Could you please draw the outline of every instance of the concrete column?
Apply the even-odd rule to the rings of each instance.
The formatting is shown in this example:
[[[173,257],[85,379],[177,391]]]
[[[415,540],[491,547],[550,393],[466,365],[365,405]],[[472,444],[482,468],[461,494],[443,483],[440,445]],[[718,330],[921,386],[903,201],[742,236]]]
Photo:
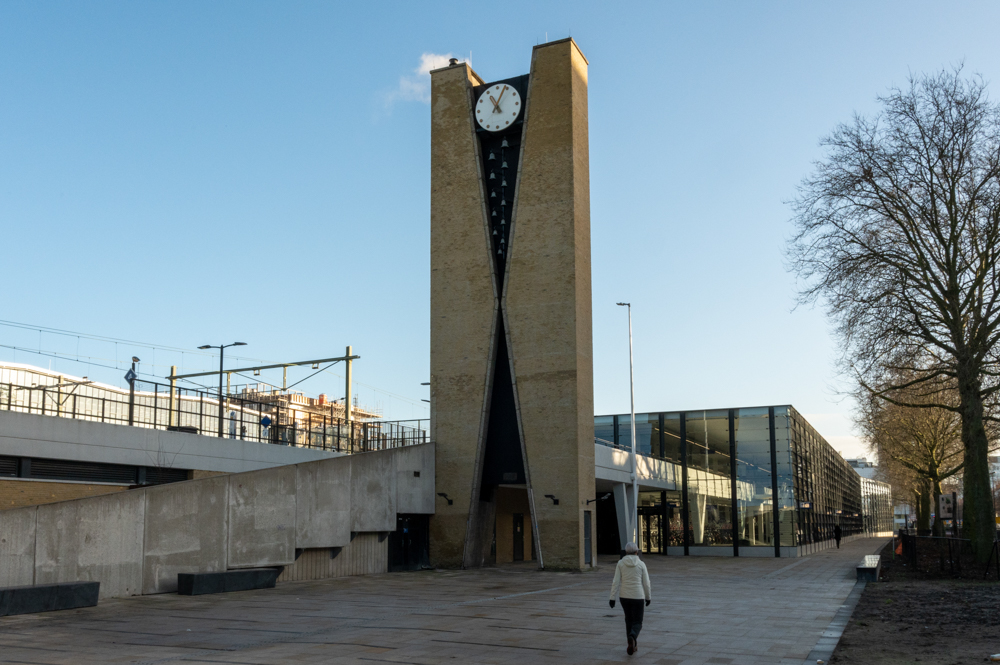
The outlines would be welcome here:
[[[619,483],[614,485],[614,496],[621,548],[624,549],[634,531],[634,526],[632,523],[632,507],[634,504],[634,496],[631,484]]]
[[[594,492],[594,418],[587,80],[588,62],[572,38],[537,46],[533,50],[518,184],[509,243],[506,284],[502,298],[529,484],[533,494],[540,555],[546,568],[584,569],[584,503]],[[540,497],[556,495],[559,505]]]
[[[497,302],[490,263],[492,259],[478,163],[478,146],[472,119],[472,87],[484,83],[467,64],[462,63],[432,72],[431,131],[431,316],[430,373],[432,413],[431,439],[436,442],[436,493],[436,511],[430,522],[430,556],[434,566],[460,567],[464,562],[467,527],[473,512],[487,521],[491,512],[488,506],[480,512],[481,494],[473,491],[477,458],[483,437],[492,343]]]

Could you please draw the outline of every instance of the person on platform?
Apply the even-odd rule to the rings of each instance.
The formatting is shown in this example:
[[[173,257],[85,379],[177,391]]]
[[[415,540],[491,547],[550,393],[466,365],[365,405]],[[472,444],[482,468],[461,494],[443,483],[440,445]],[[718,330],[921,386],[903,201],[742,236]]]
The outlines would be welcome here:
[[[836,544],[836,546],[839,550],[842,536],[842,531],[840,525],[834,525],[834,537]]]
[[[645,565],[638,557],[638,548],[632,541],[625,546],[625,556],[618,562],[612,584],[609,602],[610,607],[614,609],[616,596],[618,596],[624,613],[628,643],[627,652],[630,656],[637,651],[637,638],[642,626],[644,607],[649,605],[651,601],[649,576]]]

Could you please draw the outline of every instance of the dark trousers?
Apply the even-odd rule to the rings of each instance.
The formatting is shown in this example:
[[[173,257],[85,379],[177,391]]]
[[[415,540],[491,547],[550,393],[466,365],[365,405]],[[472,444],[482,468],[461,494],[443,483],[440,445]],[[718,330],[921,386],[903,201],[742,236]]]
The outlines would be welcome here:
[[[641,599],[620,598],[620,603],[624,612],[627,635],[637,639],[642,627],[645,600]]]

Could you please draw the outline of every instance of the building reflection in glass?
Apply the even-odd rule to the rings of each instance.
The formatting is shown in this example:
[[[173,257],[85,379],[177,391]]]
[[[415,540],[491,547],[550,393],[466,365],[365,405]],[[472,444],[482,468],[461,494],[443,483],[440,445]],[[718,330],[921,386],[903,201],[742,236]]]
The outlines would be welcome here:
[[[728,548],[736,555],[781,556],[781,548],[807,547],[833,539],[833,525],[840,525],[844,536],[888,534],[892,529],[891,495],[886,484],[862,479],[792,406],[636,414],[636,452],[676,465],[677,488],[664,491],[640,491],[639,511],[640,545],[643,552],[671,554],[710,553]],[[630,419],[627,414],[595,417],[595,442],[628,451],[632,449]]]

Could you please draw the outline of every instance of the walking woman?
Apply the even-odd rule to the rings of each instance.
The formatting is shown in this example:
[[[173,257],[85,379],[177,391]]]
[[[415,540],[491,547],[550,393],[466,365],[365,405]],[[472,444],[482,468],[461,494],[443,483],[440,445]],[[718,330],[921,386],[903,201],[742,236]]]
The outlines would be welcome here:
[[[637,651],[637,638],[641,629],[644,611],[644,607],[651,603],[650,583],[646,566],[637,556],[638,549],[635,543],[629,542],[625,548],[626,555],[618,562],[611,590],[609,604],[613,609],[615,605],[615,597],[619,596],[625,619],[628,644],[627,652],[630,656]]]

